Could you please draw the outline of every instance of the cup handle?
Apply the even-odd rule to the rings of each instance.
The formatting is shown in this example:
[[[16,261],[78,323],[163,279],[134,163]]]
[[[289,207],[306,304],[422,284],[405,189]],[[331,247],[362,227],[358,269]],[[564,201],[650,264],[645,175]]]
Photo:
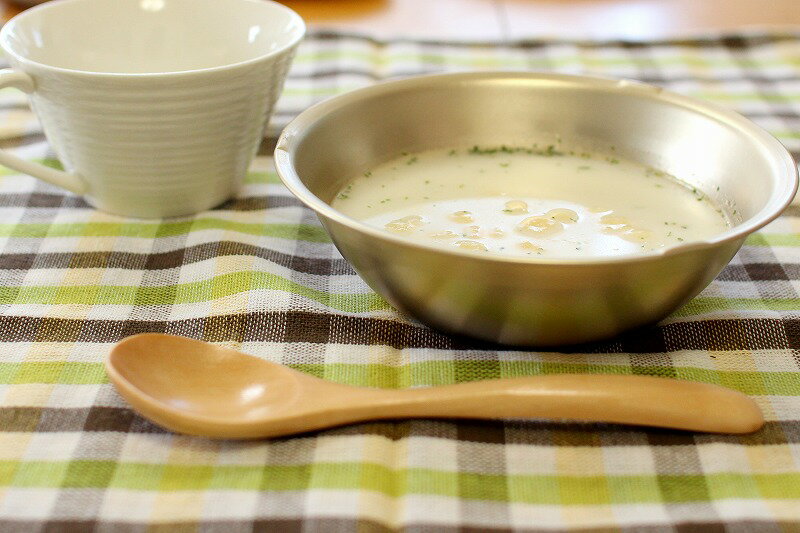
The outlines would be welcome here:
[[[14,156],[5,150],[0,149],[0,164],[32,176],[77,194],[84,194],[87,188],[86,183],[78,175],[58,170]],[[27,93],[33,92],[35,88],[35,82],[30,76],[24,73],[10,69],[1,69],[0,74],[0,88],[13,87]]]

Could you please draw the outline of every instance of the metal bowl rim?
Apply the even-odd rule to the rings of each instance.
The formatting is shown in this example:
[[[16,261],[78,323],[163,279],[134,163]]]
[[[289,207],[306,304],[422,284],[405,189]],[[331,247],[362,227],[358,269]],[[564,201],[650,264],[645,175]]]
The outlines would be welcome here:
[[[421,75],[381,82],[332,97],[309,107],[292,120],[283,130],[276,144],[274,155],[276,171],[283,183],[301,202],[321,216],[374,238],[406,247],[460,257],[491,262],[554,265],[588,265],[612,263],[628,263],[657,260],[667,256],[723,245],[744,238],[776,219],[791,202],[798,190],[798,169],[787,149],[771,134],[745,117],[729,109],[635,80],[606,77],[527,71],[482,71]],[[431,244],[416,242],[371,226],[343,214],[315,195],[306,187],[297,173],[292,160],[295,150],[309,128],[332,111],[343,108],[364,98],[416,87],[463,82],[488,81],[498,82],[510,79],[523,79],[528,81],[559,82],[583,88],[608,91],[655,99],[692,111],[726,124],[747,134],[751,139],[769,151],[777,163],[783,163],[785,170],[776,186],[783,186],[783,200],[776,202],[772,200],[755,215],[723,232],[704,240],[688,242],[644,253],[584,258],[558,258],[524,257],[508,255],[483,255],[470,251],[453,248],[444,248]]]

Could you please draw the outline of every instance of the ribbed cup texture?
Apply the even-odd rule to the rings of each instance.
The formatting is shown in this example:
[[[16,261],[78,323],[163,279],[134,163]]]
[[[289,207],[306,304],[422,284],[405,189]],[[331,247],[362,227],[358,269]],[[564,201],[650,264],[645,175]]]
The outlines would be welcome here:
[[[53,148],[67,170],[79,174],[88,184],[87,200],[98,208],[117,214],[141,217],[159,217],[189,214],[215,206],[231,197],[241,183],[263,135],[266,124],[282,88],[295,48],[275,56],[223,69],[169,74],[108,75],[17,67],[34,77],[37,86],[30,99]]]

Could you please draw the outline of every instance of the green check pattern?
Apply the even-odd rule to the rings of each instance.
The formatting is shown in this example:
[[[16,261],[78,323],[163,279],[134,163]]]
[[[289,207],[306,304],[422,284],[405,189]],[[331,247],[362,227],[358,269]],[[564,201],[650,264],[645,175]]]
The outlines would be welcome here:
[[[749,241],[704,293],[656,326],[612,340],[559,352],[507,349],[443,335],[398,314],[367,287],[340,256],[317,221],[278,181],[269,155],[279,130],[295,115],[318,100],[388,78],[443,71],[487,69],[543,70],[634,78],[734,108],[776,135],[796,157],[800,154],[800,33],[747,33],[655,42],[524,41],[509,43],[382,41],[358,36],[316,32],[302,43],[259,157],[237,199],[192,217],[151,221],[120,218],[93,210],[80,198],[5,169],[0,175],[0,531],[4,532],[506,532],[583,531],[587,532],[800,531],[800,207],[793,207]],[[556,373],[643,374],[721,384],[753,396],[769,420],[761,432],[744,436],[712,435],[596,424],[512,420],[492,422],[428,420],[362,424],[288,438],[253,442],[214,441],[171,434],[133,414],[107,381],[101,362],[115,341],[144,331],[167,332],[226,345],[336,382],[385,388],[420,387],[489,378]],[[21,93],[5,89],[0,92],[0,146],[54,166],[58,165]]]

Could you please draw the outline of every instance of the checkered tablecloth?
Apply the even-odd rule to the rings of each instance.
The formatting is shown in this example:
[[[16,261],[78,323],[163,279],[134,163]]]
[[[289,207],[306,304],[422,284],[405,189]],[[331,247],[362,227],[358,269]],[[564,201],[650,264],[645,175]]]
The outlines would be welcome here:
[[[445,336],[399,315],[361,281],[333,247],[317,220],[277,181],[269,155],[276,134],[289,119],[317,100],[386,78],[442,71],[485,69],[547,70],[631,77],[732,107],[774,133],[797,156],[800,151],[800,32],[742,34],[650,43],[529,41],[507,44],[388,41],[328,33],[311,34],[301,46],[260,156],[239,196],[221,207],[187,218],[147,221],[120,218],[90,209],[81,198],[7,170],[0,179],[0,531],[294,532],[617,531],[800,531],[800,208],[790,207],[784,216],[751,238],[732,262],[702,294],[654,328],[570,353],[500,349]],[[369,423],[270,441],[242,442],[214,441],[171,434],[134,415],[107,381],[101,362],[114,342],[148,330],[213,341],[338,382],[390,388],[419,387],[494,377],[554,373],[645,374],[722,384],[753,396],[769,420],[762,431],[748,436],[724,436],[596,424],[525,422],[416,421]],[[20,92],[0,91],[0,144],[29,159],[54,159]]]

